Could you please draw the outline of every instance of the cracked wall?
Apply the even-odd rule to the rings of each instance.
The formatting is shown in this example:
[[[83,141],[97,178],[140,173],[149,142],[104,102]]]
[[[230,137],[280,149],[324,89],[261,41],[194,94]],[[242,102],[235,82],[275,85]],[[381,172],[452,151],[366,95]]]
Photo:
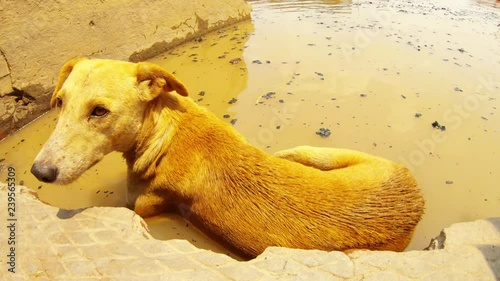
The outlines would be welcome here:
[[[60,68],[69,59],[80,56],[138,61],[152,57],[178,44],[230,24],[250,18],[251,7],[243,0],[199,0],[191,1],[169,0],[134,0],[130,1],[108,0],[76,1],[60,0],[36,3],[28,1],[5,1],[0,8],[0,17],[2,21],[0,28],[0,121],[0,138],[24,125],[49,109],[49,99]]]

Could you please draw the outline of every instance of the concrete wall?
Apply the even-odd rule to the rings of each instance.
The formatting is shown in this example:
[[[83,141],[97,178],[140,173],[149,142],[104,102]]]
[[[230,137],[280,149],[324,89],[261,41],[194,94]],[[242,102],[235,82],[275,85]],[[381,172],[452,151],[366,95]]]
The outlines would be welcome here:
[[[144,60],[180,43],[226,25],[250,18],[251,7],[243,0],[97,0],[85,1],[81,0],[19,1],[0,0],[0,139],[7,133],[27,123],[48,109],[48,102],[60,68],[68,59],[79,56],[107,58],[136,61]]]

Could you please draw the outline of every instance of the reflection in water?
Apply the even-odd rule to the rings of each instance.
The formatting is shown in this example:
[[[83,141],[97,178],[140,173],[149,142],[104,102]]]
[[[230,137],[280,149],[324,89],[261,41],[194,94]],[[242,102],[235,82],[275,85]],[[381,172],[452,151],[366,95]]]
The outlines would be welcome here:
[[[500,190],[498,186],[500,127],[498,74],[500,70],[500,50],[498,46],[498,16],[483,6],[460,6],[460,13],[453,10],[453,3],[445,9],[438,5],[450,0],[418,2],[394,0],[374,3],[366,1],[353,8],[338,1],[250,1],[254,6],[253,19],[189,42],[151,60],[174,72],[186,85],[193,99],[209,109],[226,122],[230,122],[253,144],[270,153],[299,145],[342,147],[360,150],[404,163],[410,167],[423,190],[426,201],[426,215],[418,227],[409,249],[422,249],[444,227],[452,223],[500,215]],[[107,206],[123,206],[125,201],[125,166],[119,154],[110,155],[70,186],[57,186],[40,183],[28,172],[32,161],[54,127],[55,113],[51,112],[1,143],[0,165],[17,167],[19,181],[36,190],[42,199],[56,206],[70,208],[94,205]],[[221,252],[225,251],[194,231],[182,219],[165,216],[147,220],[154,236],[163,239],[187,237],[196,246]],[[315,133],[321,128],[329,128],[333,135],[323,139]],[[446,132],[439,131],[430,125],[435,121],[447,127]],[[5,170],[0,168],[0,177],[5,178]],[[350,11],[350,16],[337,11]]]

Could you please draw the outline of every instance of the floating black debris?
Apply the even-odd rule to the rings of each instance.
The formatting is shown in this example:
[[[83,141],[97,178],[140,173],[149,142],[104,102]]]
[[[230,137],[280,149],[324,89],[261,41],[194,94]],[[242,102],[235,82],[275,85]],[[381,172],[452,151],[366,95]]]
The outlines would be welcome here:
[[[237,99],[233,98],[227,103],[229,104],[233,104],[237,102]]]
[[[261,64],[263,63],[259,60],[253,60],[252,63],[257,64]]]
[[[330,129],[326,128],[320,128],[319,131],[316,132],[317,135],[319,135],[324,138],[329,137],[331,133]]]
[[[231,60],[230,59],[230,63],[234,65],[235,64],[237,64],[243,60],[240,58],[235,58]]]
[[[454,90],[458,92],[463,92],[463,90],[458,87],[455,87]]]
[[[454,182],[449,180],[445,182],[447,183],[445,184],[453,184]]]
[[[277,93],[273,92],[269,92],[261,97],[264,97],[262,98],[269,99],[271,98]]]
[[[235,125],[237,121],[237,119],[233,119],[229,122],[233,125]]]
[[[367,97],[367,94],[363,93],[359,95],[361,96],[359,97]]]
[[[225,114],[224,116],[223,114],[223,118],[227,118],[225,119],[230,118],[230,115],[229,114]]]
[[[419,118],[423,115],[420,113],[415,113],[415,117],[418,118]]]
[[[435,121],[431,124],[434,128],[439,129],[442,131],[445,131],[446,129],[446,127],[442,125],[439,124],[438,121]]]
[[[199,91],[201,92],[197,95],[201,96],[205,96],[205,91]]]

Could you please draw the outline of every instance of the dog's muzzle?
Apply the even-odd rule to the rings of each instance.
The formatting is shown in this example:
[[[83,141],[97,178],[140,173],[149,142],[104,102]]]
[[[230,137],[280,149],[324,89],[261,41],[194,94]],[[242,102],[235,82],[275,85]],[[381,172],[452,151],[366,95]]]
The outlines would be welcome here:
[[[39,180],[43,182],[50,183],[54,182],[56,180],[58,173],[58,169],[50,164],[46,164],[38,162],[34,162],[34,163],[31,168],[31,173]]]

